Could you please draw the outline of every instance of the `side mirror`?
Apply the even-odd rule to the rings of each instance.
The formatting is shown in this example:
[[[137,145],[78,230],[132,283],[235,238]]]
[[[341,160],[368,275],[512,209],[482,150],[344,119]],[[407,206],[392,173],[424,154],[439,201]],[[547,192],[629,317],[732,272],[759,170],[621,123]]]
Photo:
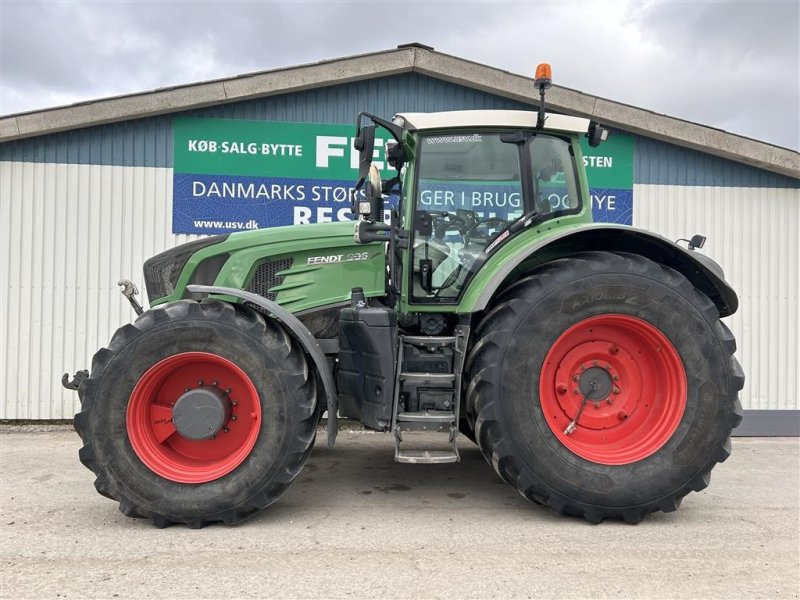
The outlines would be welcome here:
[[[700,234],[696,234],[692,236],[689,242],[688,247],[691,251],[697,248],[701,249],[704,245],[706,241],[706,237]]]
[[[355,150],[359,151],[359,171],[355,189],[359,190],[364,183],[369,173],[375,146],[375,134],[376,126],[372,124],[359,129],[357,136],[354,140],[353,145]]]
[[[589,126],[588,132],[586,135],[590,147],[596,147],[608,139],[609,131],[597,123],[591,122]]]
[[[383,221],[384,202],[383,202],[381,177],[378,168],[374,165],[368,166],[368,174],[364,183],[364,188],[363,195],[359,199],[357,205],[359,215],[369,221],[375,223]]]

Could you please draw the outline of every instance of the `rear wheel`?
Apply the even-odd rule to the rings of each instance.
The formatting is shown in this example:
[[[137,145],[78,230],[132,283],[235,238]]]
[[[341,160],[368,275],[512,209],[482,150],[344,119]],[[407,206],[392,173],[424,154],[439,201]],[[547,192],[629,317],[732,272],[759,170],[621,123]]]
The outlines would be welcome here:
[[[548,263],[507,290],[479,325],[467,366],[470,379],[466,405],[482,451],[501,476],[529,499],[549,505],[559,513],[579,515],[596,522],[610,517],[635,522],[655,510],[673,511],[688,492],[706,487],[713,465],[726,459],[730,451],[729,433],[742,419],[737,394],[745,379],[733,355],[736,343],[708,298],[696,291],[681,274],[636,255],[592,251]]]
[[[97,475],[95,486],[101,494],[120,501],[120,510],[127,515],[149,517],[158,527],[180,522],[196,528],[215,521],[236,523],[275,501],[298,474],[313,445],[317,422],[315,377],[298,345],[279,325],[246,307],[215,301],[181,301],[145,313],[133,323],[118,330],[108,347],[94,356],[91,375],[80,387],[82,410],[75,418],[75,426],[85,443],[79,454],[83,463]]]

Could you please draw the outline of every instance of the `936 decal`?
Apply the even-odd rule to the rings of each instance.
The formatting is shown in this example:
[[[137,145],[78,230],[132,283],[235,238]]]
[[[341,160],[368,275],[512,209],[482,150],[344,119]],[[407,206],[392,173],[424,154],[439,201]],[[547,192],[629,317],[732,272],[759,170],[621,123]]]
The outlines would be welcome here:
[[[315,256],[307,258],[307,265],[317,265],[361,261],[365,261],[369,259],[369,252],[355,252],[353,253],[322,256]]]

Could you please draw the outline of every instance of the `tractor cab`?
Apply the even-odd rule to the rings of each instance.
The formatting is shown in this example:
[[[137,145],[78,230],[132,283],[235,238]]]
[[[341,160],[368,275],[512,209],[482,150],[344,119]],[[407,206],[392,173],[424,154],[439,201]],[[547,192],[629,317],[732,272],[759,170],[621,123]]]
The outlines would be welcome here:
[[[434,305],[436,309],[451,313],[475,275],[496,251],[532,226],[550,227],[591,222],[591,213],[578,136],[606,133],[587,119],[554,114],[537,117],[536,112],[491,110],[434,113],[400,113],[389,123],[370,115],[361,114],[390,130],[396,141],[386,150],[391,163],[397,167],[398,175],[383,185],[362,140],[375,135],[357,124],[356,148],[361,148],[361,166],[367,175],[359,179],[354,196],[354,211],[362,216],[356,231],[356,241],[372,242],[384,235],[399,250],[390,262],[395,291],[409,310]],[[396,193],[398,198],[391,224],[382,223],[383,193]]]

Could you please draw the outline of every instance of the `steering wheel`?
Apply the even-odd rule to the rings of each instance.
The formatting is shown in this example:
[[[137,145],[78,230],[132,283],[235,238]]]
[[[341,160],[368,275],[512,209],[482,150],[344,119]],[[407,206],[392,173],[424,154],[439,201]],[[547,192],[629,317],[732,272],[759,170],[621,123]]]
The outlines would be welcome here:
[[[477,220],[472,226],[468,228],[464,235],[465,246],[470,244],[472,237],[480,227],[486,227],[486,233],[485,237],[488,241],[489,235],[489,228],[494,224],[504,227],[507,223],[505,219],[498,217],[490,217]]]
[[[434,238],[442,239],[448,230],[453,229],[457,229],[463,236],[463,231],[467,224],[463,218],[455,214],[445,211],[438,213],[430,212],[433,222]]]

